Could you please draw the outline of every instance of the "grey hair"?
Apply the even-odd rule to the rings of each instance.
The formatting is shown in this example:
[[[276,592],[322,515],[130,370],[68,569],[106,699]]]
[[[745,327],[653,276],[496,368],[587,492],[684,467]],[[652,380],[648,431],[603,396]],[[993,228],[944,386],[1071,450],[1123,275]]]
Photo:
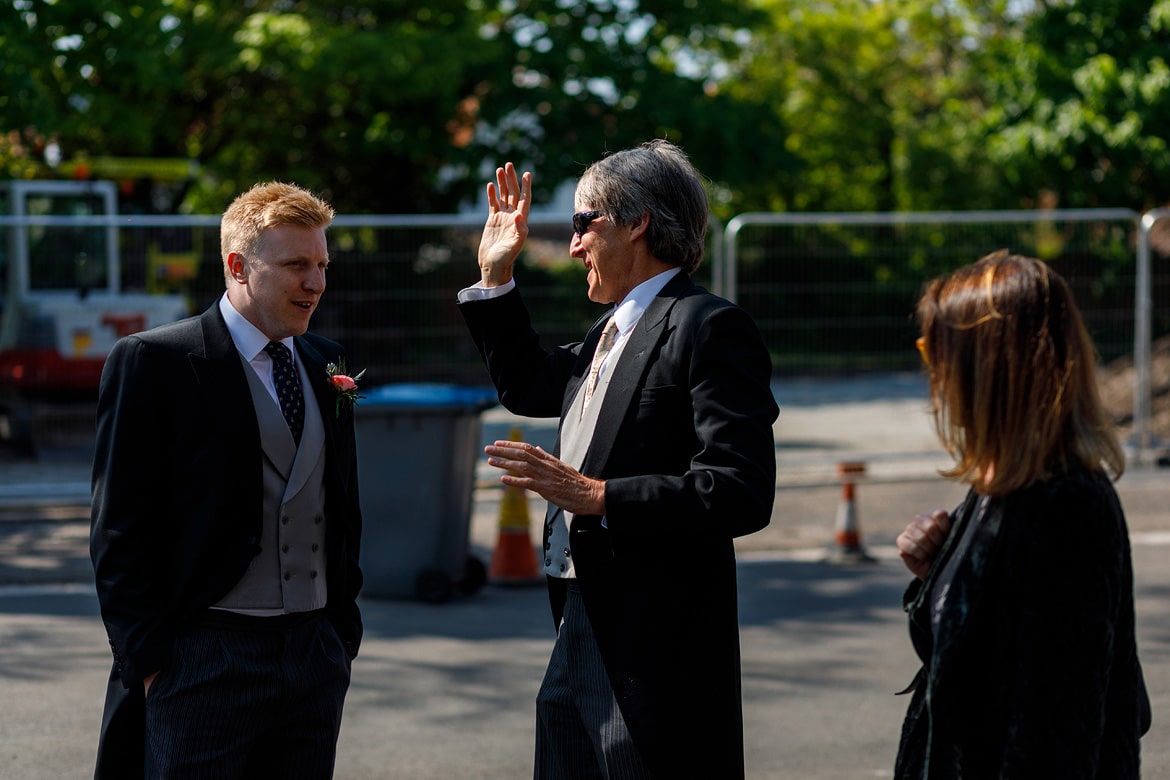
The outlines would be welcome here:
[[[647,241],[650,252],[658,259],[679,266],[689,275],[699,266],[703,256],[708,223],[709,203],[701,177],[682,150],[670,142],[660,139],[608,155],[587,168],[577,184],[576,201],[598,210],[618,225],[630,225],[648,213]]]

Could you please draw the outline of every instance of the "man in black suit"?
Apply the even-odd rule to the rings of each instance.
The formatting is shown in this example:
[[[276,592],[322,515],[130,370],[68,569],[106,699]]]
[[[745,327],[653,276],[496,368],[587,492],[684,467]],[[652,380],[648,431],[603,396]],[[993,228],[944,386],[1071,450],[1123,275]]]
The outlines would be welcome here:
[[[344,697],[363,628],[358,609],[360,515],[352,408],[338,399],[326,365],[345,365],[340,345],[306,331],[323,292],[329,259],[324,231],[334,217],[332,207],[294,184],[260,183],[233,201],[222,218],[220,239],[227,293],[201,315],[119,340],[110,354],[100,383],[90,548],[101,611],[114,656],[99,745],[96,777],[330,778]]]
[[[486,448],[491,465],[511,472],[502,481],[534,491],[550,502],[544,532],[544,563],[558,636],[537,700],[536,778],[736,778],[744,774],[734,537],[757,531],[769,522],[775,494],[774,422],[779,412],[770,388],[771,359],[747,313],[693,284],[689,276],[702,259],[709,207],[701,179],[680,149],[662,140],[607,156],[587,169],[577,185],[570,254],[585,264],[590,301],[613,306],[578,343],[546,350],[539,342],[511,273],[526,236],[532,177],[507,164],[488,187],[489,215],[479,250],[480,284],[460,292],[460,307],[506,408],[520,415],[561,418],[555,455],[526,443],[499,441]]]

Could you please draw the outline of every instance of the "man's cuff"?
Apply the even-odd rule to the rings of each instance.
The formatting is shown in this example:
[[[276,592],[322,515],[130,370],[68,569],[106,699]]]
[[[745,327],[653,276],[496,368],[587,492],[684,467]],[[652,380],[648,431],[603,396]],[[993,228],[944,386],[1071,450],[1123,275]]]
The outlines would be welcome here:
[[[458,303],[463,303],[482,300],[487,300],[499,297],[511,291],[516,285],[514,278],[507,282],[495,287],[484,287],[482,281],[472,286],[460,290],[457,296]]]

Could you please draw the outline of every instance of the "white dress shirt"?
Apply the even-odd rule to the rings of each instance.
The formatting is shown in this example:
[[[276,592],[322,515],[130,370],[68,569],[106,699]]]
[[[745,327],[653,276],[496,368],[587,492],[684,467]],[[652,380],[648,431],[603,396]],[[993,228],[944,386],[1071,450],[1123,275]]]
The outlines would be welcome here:
[[[235,347],[256,372],[266,390],[279,407],[280,401],[274,384],[272,359],[264,349],[271,340],[243,316],[234,306],[225,293],[220,300],[220,309]],[[291,352],[294,368],[298,371],[298,375],[303,376],[293,338],[289,337],[279,341]]]

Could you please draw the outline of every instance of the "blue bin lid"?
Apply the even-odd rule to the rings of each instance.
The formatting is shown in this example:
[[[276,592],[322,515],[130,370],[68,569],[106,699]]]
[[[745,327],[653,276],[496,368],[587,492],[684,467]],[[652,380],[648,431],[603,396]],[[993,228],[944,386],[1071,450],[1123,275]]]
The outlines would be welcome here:
[[[368,390],[364,390],[359,406],[393,407],[407,409],[440,408],[473,409],[477,411],[489,408],[498,404],[498,397],[494,388],[465,386],[435,383],[403,383],[381,386]]]

